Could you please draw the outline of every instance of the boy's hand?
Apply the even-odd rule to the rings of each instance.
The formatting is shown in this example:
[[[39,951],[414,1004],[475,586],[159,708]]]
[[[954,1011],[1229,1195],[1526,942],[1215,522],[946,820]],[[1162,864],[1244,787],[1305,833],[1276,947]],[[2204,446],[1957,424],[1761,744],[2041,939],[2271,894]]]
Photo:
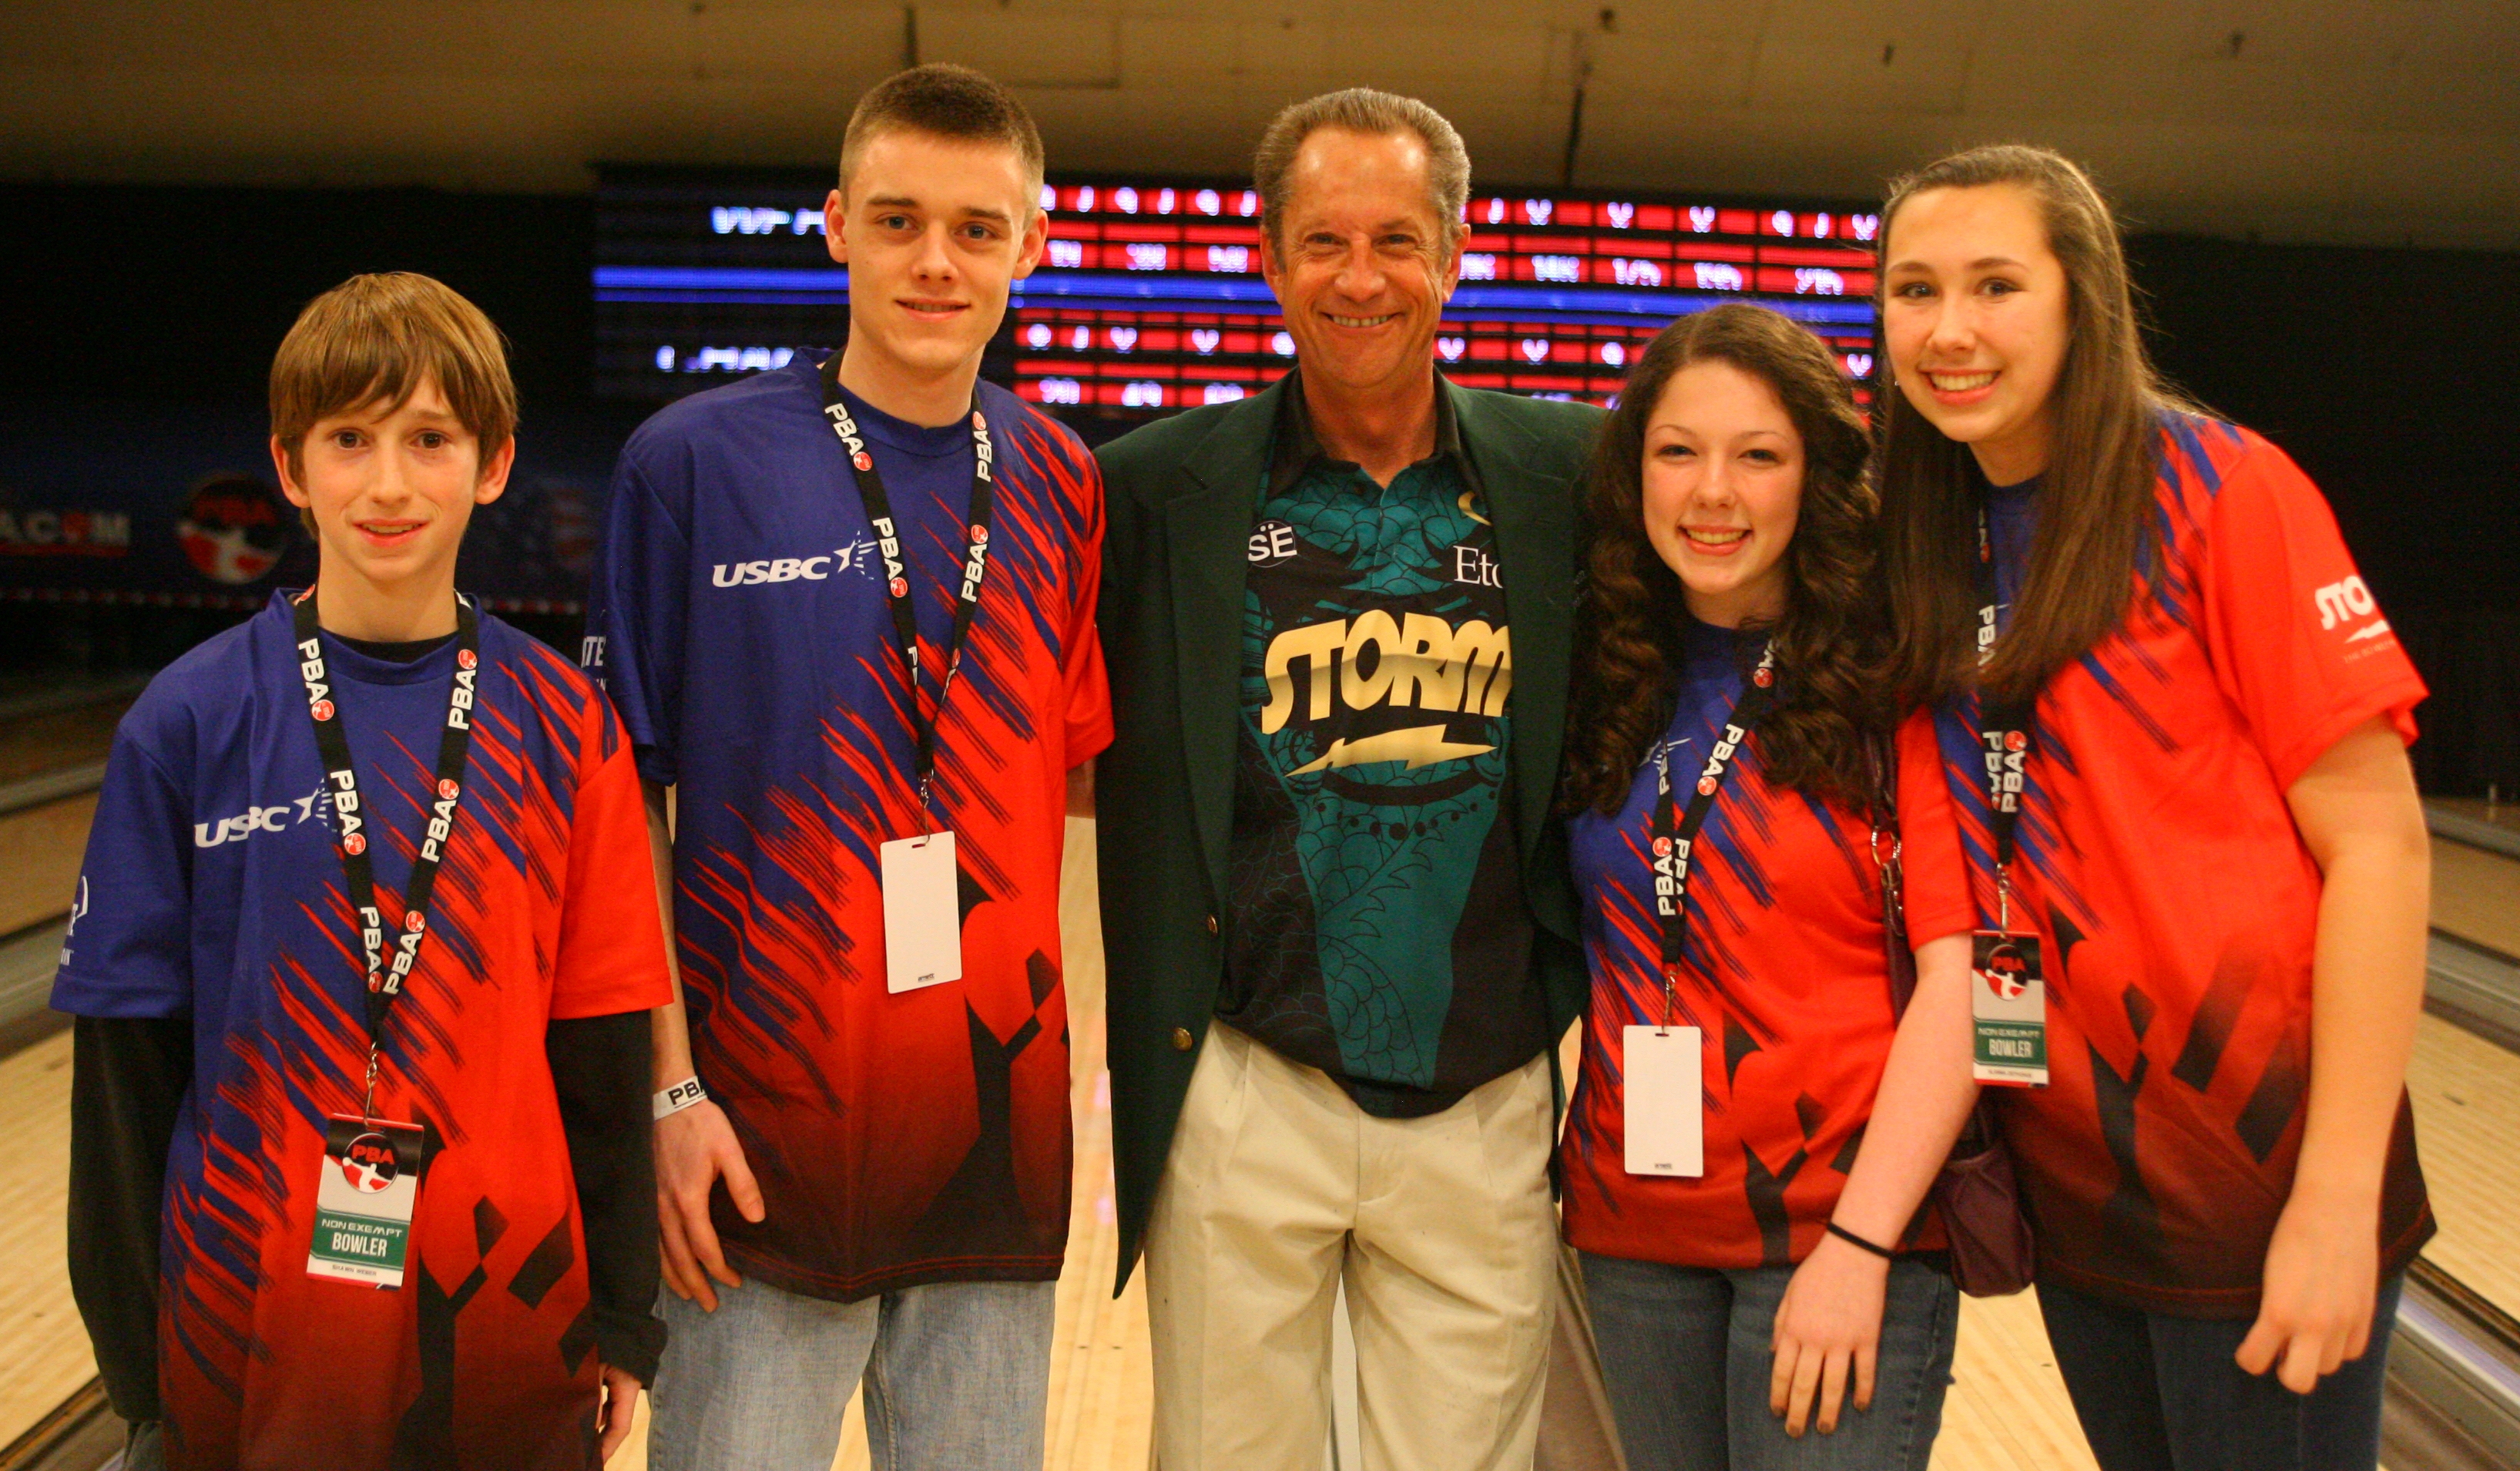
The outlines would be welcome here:
[[[603,1402],[599,1408],[600,1451],[599,1462],[608,1462],[626,1441],[631,1430],[636,1406],[643,1387],[638,1379],[627,1371],[607,1365],[602,1368]]]
[[[748,1221],[759,1222],[766,1215],[758,1186],[724,1112],[714,1101],[702,1101],[655,1123],[654,1157],[658,1200],[663,1277],[670,1290],[713,1312],[718,1302],[710,1277],[730,1287],[742,1286],[742,1278],[727,1265],[709,1214],[713,1184],[722,1176],[736,1210]]]

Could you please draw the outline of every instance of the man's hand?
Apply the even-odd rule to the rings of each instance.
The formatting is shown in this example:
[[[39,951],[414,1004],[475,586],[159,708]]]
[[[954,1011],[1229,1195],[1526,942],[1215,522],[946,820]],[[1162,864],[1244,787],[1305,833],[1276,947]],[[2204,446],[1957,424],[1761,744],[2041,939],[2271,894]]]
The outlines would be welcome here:
[[[729,1287],[742,1286],[741,1277],[727,1265],[709,1214],[713,1184],[723,1175],[732,1203],[746,1221],[759,1222],[766,1215],[760,1192],[726,1115],[714,1101],[703,1101],[655,1123],[654,1155],[664,1281],[679,1298],[698,1301],[705,1310],[714,1311],[718,1302],[710,1277]]]
[[[1888,1262],[1864,1253],[1832,1236],[1824,1236],[1791,1278],[1778,1311],[1773,1337],[1771,1411],[1784,1418],[1786,1434],[1799,1438],[1805,1431],[1817,1392],[1819,1431],[1833,1434],[1852,1367],[1854,1408],[1868,1409],[1873,1395],[1879,1333],[1885,1306]]]
[[[628,1371],[608,1366],[602,1368],[603,1400],[599,1409],[600,1462],[608,1462],[626,1441],[630,1433],[639,1397],[644,1389],[640,1381]]]
[[[2234,1356],[2245,1372],[2261,1375],[2277,1366],[2279,1382],[2296,1394],[2310,1395],[2319,1379],[2366,1352],[2376,1307],[2377,1202],[2323,1200],[2297,1186],[2275,1227],[2264,1265],[2261,1312]]]

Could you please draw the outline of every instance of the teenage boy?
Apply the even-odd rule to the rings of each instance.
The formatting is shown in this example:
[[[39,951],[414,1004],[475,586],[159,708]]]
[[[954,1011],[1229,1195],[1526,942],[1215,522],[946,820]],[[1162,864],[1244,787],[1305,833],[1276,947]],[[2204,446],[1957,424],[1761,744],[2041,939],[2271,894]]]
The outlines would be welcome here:
[[[644,1069],[651,1009],[669,998],[663,938],[645,894],[648,858],[635,768],[617,719],[587,676],[455,592],[456,556],[472,511],[502,493],[514,456],[515,395],[497,330],[465,299],[426,276],[358,276],[310,303],[282,344],[271,372],[272,456],[286,494],[307,514],[320,546],[317,582],[200,646],[158,674],[116,731],[52,1002],[75,1022],[69,1237],[72,1285],[114,1410],[137,1426],[133,1462],[181,1468],[496,1466],[583,1471],[619,1445],[660,1348]]]
[[[1328,1428],[1331,1294],[1343,1280],[1355,1332],[1365,1464],[1418,1469],[1529,1466],[1537,1428],[1557,1246],[1550,1190],[1553,1045],[1581,1007],[1586,982],[1559,827],[1549,819],[1565,708],[1576,490],[1599,411],[1452,386],[1434,372],[1432,343],[1460,272],[1469,163],[1455,128],[1419,101],[1358,88],[1287,107],[1255,154],[1264,272],[1297,346],[1297,370],[1254,398],[1156,423],[1104,446],[1114,575],[1101,610],[1120,729],[1100,772],[1103,810],[1129,813],[1126,839],[1100,845],[1123,1271],[1144,1243],[1154,1364],[1156,1459],[1166,1471],[1317,1464]]]
[[[876,1465],[982,1471],[1041,1466],[1054,1295],[1063,1252],[1071,1174],[1067,1036],[1057,903],[1068,778],[1108,741],[1107,694],[1093,627],[1102,506],[1095,462],[1071,434],[976,376],[982,350],[1044,247],[1041,143],[1014,97],[968,69],[929,65],[891,76],[855,108],[825,216],[830,253],[850,274],[846,349],[687,398],[651,418],[624,448],[598,568],[591,664],[607,677],[636,746],[677,941],[682,999],[660,1014],[655,1056],[659,1193],[672,1343],[656,1387],[650,1463],[659,1471],[829,1465],[851,1388],[862,1382]]]

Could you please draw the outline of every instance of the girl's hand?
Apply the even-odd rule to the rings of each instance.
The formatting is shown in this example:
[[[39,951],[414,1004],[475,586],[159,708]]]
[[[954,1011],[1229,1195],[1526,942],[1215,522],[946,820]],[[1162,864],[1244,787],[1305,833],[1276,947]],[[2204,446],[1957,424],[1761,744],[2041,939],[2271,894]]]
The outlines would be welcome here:
[[[2331,1199],[2298,1185],[2277,1221],[2264,1265],[2261,1313],[2234,1357],[2245,1372],[2261,1375],[2277,1366],[2279,1382],[2296,1394],[2311,1394],[2319,1379],[2366,1351],[2377,1301],[2377,1203]]]
[[[1824,1434],[1835,1431],[1851,1366],[1856,1409],[1868,1409],[1874,1389],[1878,1339],[1885,1303],[1889,1262],[1863,1252],[1832,1235],[1824,1237],[1794,1273],[1778,1308],[1774,1331],[1771,1410],[1785,1419],[1785,1433],[1798,1438],[1804,1433],[1816,1392],[1818,1397],[1818,1428]]]

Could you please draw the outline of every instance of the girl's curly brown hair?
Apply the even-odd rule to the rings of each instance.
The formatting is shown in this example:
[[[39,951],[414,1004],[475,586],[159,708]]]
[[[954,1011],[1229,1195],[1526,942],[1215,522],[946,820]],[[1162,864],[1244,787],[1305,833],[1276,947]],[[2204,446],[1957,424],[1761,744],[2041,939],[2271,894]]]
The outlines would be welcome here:
[[[1642,449],[1648,418],[1675,373],[1694,363],[1720,360],[1761,381],[1775,392],[1802,439],[1805,463],[1796,531],[1783,557],[1788,593],[1772,630],[1778,675],[1775,703],[1751,736],[1768,782],[1860,809],[1870,802],[1866,738],[1887,721],[1872,670],[1883,622],[1875,577],[1874,497],[1865,475],[1869,446],[1867,425],[1830,351],[1808,331],[1776,311],[1743,303],[1730,303],[1677,320],[1648,345],[1598,437],[1583,493],[1591,536],[1578,614],[1560,809],[1616,813],[1644,756],[1669,725],[1678,699],[1674,672],[1688,617],[1681,580],[1659,558],[1644,533],[1642,503]]]

